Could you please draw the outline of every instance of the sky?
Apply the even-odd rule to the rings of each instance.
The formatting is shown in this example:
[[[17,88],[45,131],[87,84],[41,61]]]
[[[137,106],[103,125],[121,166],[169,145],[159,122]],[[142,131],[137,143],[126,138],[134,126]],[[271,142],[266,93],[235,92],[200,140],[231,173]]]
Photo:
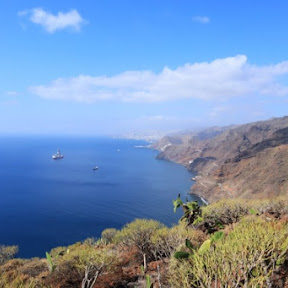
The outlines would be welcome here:
[[[133,132],[146,133],[150,131],[173,131],[245,123],[287,115],[288,107],[288,0],[243,0],[239,1],[223,0],[84,0],[78,1],[0,0],[0,134],[36,134],[115,135]]]

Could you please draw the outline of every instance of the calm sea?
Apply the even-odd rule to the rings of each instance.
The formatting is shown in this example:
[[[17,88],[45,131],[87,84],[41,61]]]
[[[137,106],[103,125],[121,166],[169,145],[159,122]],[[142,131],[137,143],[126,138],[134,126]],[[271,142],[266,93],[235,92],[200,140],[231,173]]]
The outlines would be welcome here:
[[[181,216],[181,211],[173,214],[172,200],[176,198],[179,192],[185,198],[192,183],[190,179],[192,175],[183,167],[172,162],[156,160],[157,151],[144,148],[138,148],[134,147],[148,144],[142,141],[104,138],[77,138],[69,137],[65,138],[31,137],[0,137],[0,219],[1,223],[0,238],[0,244],[11,245],[19,245],[19,257],[45,257],[45,251],[49,251],[55,246],[65,246],[90,237],[99,237],[104,229],[113,227],[119,229],[136,218],[144,218],[155,219],[169,226],[177,222]],[[52,160],[51,155],[56,152],[59,147],[65,158],[60,160]],[[99,166],[99,170],[93,171],[95,165]]]

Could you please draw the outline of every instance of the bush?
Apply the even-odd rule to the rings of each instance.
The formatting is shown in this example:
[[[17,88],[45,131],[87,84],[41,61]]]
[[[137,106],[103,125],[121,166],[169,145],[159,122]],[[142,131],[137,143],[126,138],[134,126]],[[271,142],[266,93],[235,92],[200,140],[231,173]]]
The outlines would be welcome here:
[[[280,215],[287,214],[288,212],[288,206],[287,199],[282,197],[277,197],[277,198],[262,200],[254,200],[251,204],[252,206],[259,214],[268,213],[272,215],[276,218],[280,217]]]
[[[59,257],[59,256],[63,256],[63,254],[67,252],[67,247],[63,246],[59,246],[57,247],[52,249],[49,254],[50,254],[53,259],[55,259]]]
[[[0,265],[4,263],[8,260],[12,259],[18,252],[18,246],[12,246],[0,245]]]
[[[275,197],[277,198],[262,200],[252,200],[239,199],[221,200],[217,202],[202,208],[202,218],[195,219],[197,220],[192,224],[196,226],[204,223],[207,230],[211,233],[217,230],[222,228],[226,225],[238,222],[242,218],[247,215],[260,215],[266,213],[271,214],[274,218],[278,218],[282,215],[288,213],[288,204],[286,199],[281,197]]]
[[[174,288],[181,287],[187,288],[195,287],[270,287],[272,276],[277,266],[284,262],[287,258],[288,242],[288,228],[286,223],[267,222],[261,218],[254,216],[248,216],[241,220],[235,227],[235,229],[222,239],[217,241],[217,245],[212,245],[202,251],[196,250],[189,259],[180,261],[176,259],[171,259],[170,268],[170,283]]]
[[[154,232],[151,237],[151,250],[153,253],[155,260],[160,259],[166,258],[170,258],[172,254],[173,254],[176,248],[184,242],[187,236],[187,232],[179,226],[175,226],[175,227],[168,229],[170,228],[164,227],[159,229]]]
[[[82,278],[82,287],[88,288],[93,286],[98,278],[102,273],[110,271],[115,263],[117,262],[117,258],[114,252],[105,246],[104,248],[94,247],[93,245],[83,244],[79,246],[72,245],[68,247],[67,251],[69,251],[68,253],[64,254],[59,263],[59,269],[71,266],[71,270],[77,269]]]
[[[205,226],[208,230],[211,233],[219,229],[221,229],[226,225],[238,222],[243,216],[249,214],[250,206],[248,205],[246,200],[240,199],[235,200],[222,200],[211,205],[203,207],[202,217],[205,223]]]
[[[104,230],[103,230],[101,234],[101,237],[106,244],[112,243],[114,238],[118,231],[114,228],[108,228]]]
[[[202,231],[191,228],[186,226],[185,222],[180,222],[178,225],[171,228],[164,227],[155,231],[151,237],[151,245],[152,243],[151,249],[153,253],[155,260],[160,259],[169,258],[174,255],[176,250],[181,250],[181,252],[188,252],[187,247],[185,244],[186,240],[190,242],[192,246],[197,248],[205,241],[207,237]]]
[[[7,288],[38,288],[45,287],[50,288],[50,286],[44,286],[42,282],[42,277],[47,276],[48,272],[47,266],[44,262],[37,258],[31,259],[13,259],[0,266],[0,287]]]
[[[154,220],[141,219],[137,219],[132,222],[127,224],[121,231],[118,231],[114,238],[115,242],[121,245],[128,247],[136,246],[143,257],[144,266],[146,266],[146,258],[149,260],[153,258],[153,251],[152,246],[153,246],[151,238],[154,233],[159,229],[166,227],[159,222]]]
[[[92,246],[96,246],[100,244],[102,242],[101,239],[99,239],[92,237],[88,237],[90,238],[86,238],[83,242],[84,245]]]

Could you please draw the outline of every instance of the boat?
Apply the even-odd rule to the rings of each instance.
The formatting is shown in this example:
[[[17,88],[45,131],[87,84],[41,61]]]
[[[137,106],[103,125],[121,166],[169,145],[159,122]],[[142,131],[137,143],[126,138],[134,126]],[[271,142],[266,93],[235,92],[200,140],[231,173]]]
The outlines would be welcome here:
[[[93,170],[98,170],[99,168],[100,167],[97,166],[93,167]]]
[[[52,157],[52,159],[56,159],[55,160],[64,158],[64,155],[60,153],[60,152],[59,148],[56,153],[57,154],[53,154]]]

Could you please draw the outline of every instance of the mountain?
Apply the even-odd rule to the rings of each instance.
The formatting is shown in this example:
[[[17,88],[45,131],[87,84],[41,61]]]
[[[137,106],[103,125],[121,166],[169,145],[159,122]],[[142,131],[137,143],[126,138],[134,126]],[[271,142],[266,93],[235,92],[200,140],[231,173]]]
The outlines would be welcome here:
[[[191,188],[191,193],[197,194],[211,202],[224,198],[252,198],[271,197],[288,194],[288,116],[279,118],[275,118],[264,121],[249,123],[244,125],[221,127],[214,127],[200,131],[164,137],[152,147],[159,150],[158,159],[165,159],[176,162],[185,166],[192,172],[196,174],[196,181]]]

